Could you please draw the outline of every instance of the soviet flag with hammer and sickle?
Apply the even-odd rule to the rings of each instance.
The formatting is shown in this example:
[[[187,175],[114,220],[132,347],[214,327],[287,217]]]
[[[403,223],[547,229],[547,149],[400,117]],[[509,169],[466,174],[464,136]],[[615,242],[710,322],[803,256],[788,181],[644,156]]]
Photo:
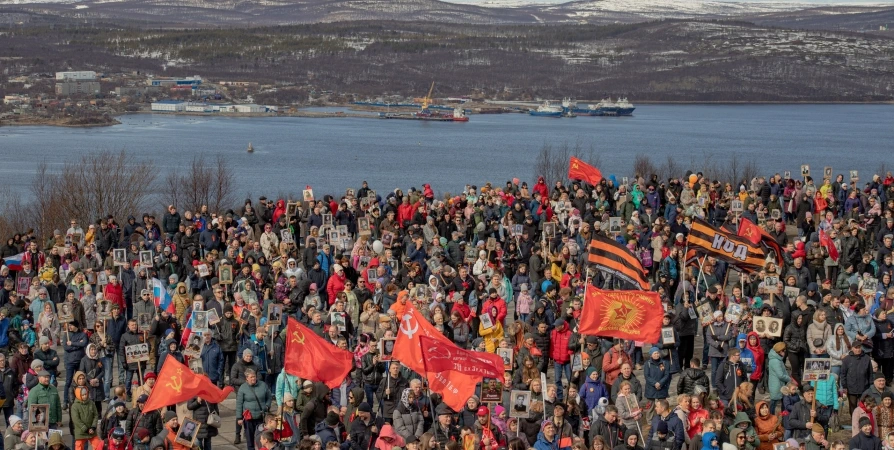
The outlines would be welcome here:
[[[351,371],[353,366],[353,354],[337,347],[327,342],[298,321],[290,318],[287,325],[287,331],[284,369],[289,374],[305,379],[322,382],[330,388],[338,387]]]

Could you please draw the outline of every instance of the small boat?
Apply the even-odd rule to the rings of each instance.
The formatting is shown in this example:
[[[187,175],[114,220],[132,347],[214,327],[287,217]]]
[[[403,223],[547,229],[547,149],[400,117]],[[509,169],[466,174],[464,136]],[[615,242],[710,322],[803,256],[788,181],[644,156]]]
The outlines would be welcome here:
[[[247,152],[249,153],[253,153],[254,151],[254,149],[251,143],[248,144]]]

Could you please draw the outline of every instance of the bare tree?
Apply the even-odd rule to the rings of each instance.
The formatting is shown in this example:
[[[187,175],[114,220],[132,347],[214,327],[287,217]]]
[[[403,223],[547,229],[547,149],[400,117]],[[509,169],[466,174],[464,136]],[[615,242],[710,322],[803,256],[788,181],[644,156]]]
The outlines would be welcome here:
[[[156,173],[154,166],[147,162],[138,162],[123,150],[119,152],[105,151],[85,155],[76,161],[65,164],[60,173],[51,173],[45,161],[39,164],[31,185],[31,192],[34,198],[32,213],[25,216],[39,235],[47,236],[54,228],[64,226],[69,219],[74,219],[83,224],[88,224],[108,215],[121,217],[146,208],[149,195],[154,188]],[[11,208],[15,210],[14,203]]]
[[[657,174],[659,170],[657,166],[654,163],[649,155],[645,153],[640,153],[635,156],[633,163],[633,172],[636,179],[641,177],[647,179],[653,174]]]
[[[162,204],[173,204],[184,210],[199,211],[203,205],[207,205],[210,211],[220,211],[233,205],[234,201],[234,177],[232,169],[227,162],[221,155],[217,155],[213,161],[208,164],[203,154],[195,155],[185,172],[173,171],[165,177]]]

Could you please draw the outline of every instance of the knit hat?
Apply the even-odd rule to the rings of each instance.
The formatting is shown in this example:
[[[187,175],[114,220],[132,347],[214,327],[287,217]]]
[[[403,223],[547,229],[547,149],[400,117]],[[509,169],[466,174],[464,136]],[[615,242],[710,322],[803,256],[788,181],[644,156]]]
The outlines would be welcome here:
[[[554,426],[553,422],[550,420],[544,420],[541,424],[540,431],[542,432],[544,431],[546,427],[551,425]]]
[[[26,430],[22,432],[21,436],[22,442],[27,441],[27,440],[32,434],[32,432],[28,430]]]
[[[143,427],[137,427],[135,431],[135,436],[141,441],[149,437],[150,433],[151,432],[147,429]]]
[[[885,377],[883,373],[881,372],[877,372],[873,374],[873,376],[872,380],[884,379]]]
[[[144,394],[143,394],[137,399],[137,403],[145,403],[148,399],[148,395]]]
[[[31,362],[30,366],[32,370],[38,371],[44,367],[44,364],[42,360],[36,359]]]
[[[150,379],[157,379],[157,377],[155,373],[150,371],[150,372],[145,373],[143,379],[144,382],[148,381]]]
[[[245,348],[242,354],[243,357],[247,356],[252,357],[253,355],[253,353],[251,349]]]
[[[305,380],[302,385],[303,389],[305,387],[309,387],[313,386],[313,382],[310,380]]]
[[[660,419],[656,427],[656,432],[659,433],[663,434],[667,434],[669,430],[668,427],[667,422],[661,420]]]
[[[371,406],[366,402],[362,402],[359,406],[357,410],[359,412],[371,413],[372,411]]]
[[[285,392],[283,395],[283,399],[282,402],[284,403],[291,400],[294,400],[294,396],[290,393],[289,392]]]
[[[39,345],[49,344],[50,342],[49,338],[46,336],[41,336],[39,339]]]
[[[859,420],[859,427],[862,428],[865,426],[870,425],[871,425],[871,420],[867,417],[861,417]]]
[[[655,353],[659,353],[659,355],[661,351],[657,346],[653,346],[650,350],[649,354],[651,355]]]
[[[11,415],[8,422],[9,426],[10,427],[12,427],[16,424],[22,421],[22,420],[19,416],[15,415]]]
[[[51,446],[63,444],[61,433],[52,433],[49,437],[48,442],[48,446],[53,447]]]
[[[166,411],[164,415],[163,423],[166,423],[172,420],[177,418],[177,416],[176,412],[172,411]]]
[[[778,354],[782,355],[786,348],[786,346],[784,342],[778,342],[773,346],[773,350]]]

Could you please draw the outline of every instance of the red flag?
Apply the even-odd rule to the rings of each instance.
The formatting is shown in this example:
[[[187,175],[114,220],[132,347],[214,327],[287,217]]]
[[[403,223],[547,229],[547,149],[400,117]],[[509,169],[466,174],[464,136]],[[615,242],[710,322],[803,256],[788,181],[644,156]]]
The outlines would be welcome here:
[[[659,342],[662,324],[663,314],[657,312],[663,312],[660,296],[656,292],[635,290],[623,291],[600,290],[592,287],[588,287],[579,325],[579,333],[589,335],[607,336],[646,342]]]
[[[501,379],[505,370],[502,359],[495,354],[484,352],[474,352],[462,349],[453,344],[449,345],[441,341],[425,336],[420,336],[420,342],[424,363],[428,372],[445,372],[452,371],[468,376]]]
[[[331,388],[338,387],[345,379],[353,368],[353,354],[337,347],[327,342],[296,320],[289,319],[287,325],[287,336],[284,368],[287,373],[309,380],[322,382]]]
[[[752,236],[746,236],[743,232],[744,228],[749,228],[757,232],[761,242],[765,248],[768,248],[774,251],[777,261],[780,265],[784,263],[783,250],[776,240],[766,231],[762,228],[757,226],[752,222],[744,217],[740,219],[738,236],[744,237],[753,243],[758,244],[754,242]]]
[[[826,248],[830,256],[834,261],[838,261],[839,253],[833,241],[830,236],[825,233],[821,228],[819,231],[819,241],[822,246]]]
[[[221,390],[205,375],[197,375],[185,365],[169,355],[165,360],[157,378],[156,382],[142,410],[147,412],[182,402],[198,397],[210,403],[221,403],[229,394],[233,392],[233,388],[229,386]]]
[[[601,172],[596,168],[573,156],[570,158],[568,176],[571,179],[583,180],[592,185],[598,184],[603,179]]]
[[[401,317],[399,328],[393,351],[393,357],[415,372],[426,375],[431,390],[442,395],[443,401],[455,411],[461,411],[469,397],[473,395],[478,381],[474,378],[452,370],[445,372],[428,372],[423,361],[423,353],[420,341],[421,336],[425,336],[456,349],[460,349],[443,335],[413,308],[409,307]]]
[[[756,245],[760,243],[762,237],[760,228],[748,219],[744,217],[742,217],[739,225],[737,235],[743,237],[747,239],[751,242]]]

